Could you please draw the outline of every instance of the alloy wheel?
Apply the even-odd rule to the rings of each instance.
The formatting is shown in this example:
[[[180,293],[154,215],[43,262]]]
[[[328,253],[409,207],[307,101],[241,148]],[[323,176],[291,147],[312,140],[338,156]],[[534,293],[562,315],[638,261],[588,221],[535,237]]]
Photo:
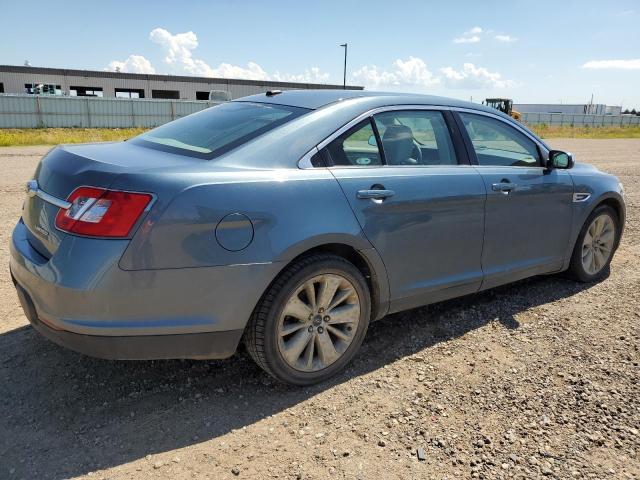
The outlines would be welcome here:
[[[587,274],[594,275],[601,271],[607,263],[612,254],[615,240],[615,225],[612,218],[607,214],[601,214],[595,218],[589,226],[584,237],[582,247],[582,265]]]
[[[360,319],[361,307],[360,299],[354,285],[346,278],[337,274],[321,274],[305,281],[297,287],[287,301],[279,319],[278,328],[278,346],[283,358],[290,367],[303,372],[313,372],[324,369],[335,362],[342,356],[354,339]]]

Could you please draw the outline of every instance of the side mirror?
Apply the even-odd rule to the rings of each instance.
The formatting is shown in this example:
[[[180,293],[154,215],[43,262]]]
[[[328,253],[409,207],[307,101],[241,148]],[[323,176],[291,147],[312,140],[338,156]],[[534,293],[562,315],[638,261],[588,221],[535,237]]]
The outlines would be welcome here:
[[[574,165],[574,161],[571,153],[566,152],[558,150],[553,150],[549,152],[549,155],[547,164],[547,168],[554,169],[571,169]]]
[[[371,146],[376,146],[377,148],[377,143],[376,139],[374,135],[371,135],[368,139],[368,144]]]

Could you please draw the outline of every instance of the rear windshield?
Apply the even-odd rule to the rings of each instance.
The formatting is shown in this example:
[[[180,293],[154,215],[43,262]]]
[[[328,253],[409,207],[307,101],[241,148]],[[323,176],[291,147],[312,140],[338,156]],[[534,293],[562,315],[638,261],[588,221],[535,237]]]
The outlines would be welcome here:
[[[214,158],[308,112],[307,109],[287,106],[244,102],[228,102],[182,118],[149,131],[131,140],[133,143],[159,150],[208,159]]]

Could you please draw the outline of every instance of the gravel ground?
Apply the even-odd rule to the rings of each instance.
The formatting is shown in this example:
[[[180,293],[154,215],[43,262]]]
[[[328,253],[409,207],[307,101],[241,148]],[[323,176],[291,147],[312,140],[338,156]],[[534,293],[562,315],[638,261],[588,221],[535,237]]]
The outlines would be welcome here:
[[[395,315],[372,325],[361,352],[348,369],[331,382],[303,390],[275,384],[242,353],[224,361],[111,362],[93,359],[62,349],[39,337],[26,323],[7,272],[0,279],[0,478],[51,478],[86,477],[111,479],[182,478],[365,478],[640,478],[640,351],[640,140],[555,140],[551,144],[574,152],[577,158],[618,175],[626,186],[628,209],[626,232],[613,264],[611,277],[598,285],[578,284],[558,276],[536,278],[469,297]],[[0,180],[0,264],[7,265],[10,231],[20,212],[23,186],[46,147],[0,149],[4,173]]]

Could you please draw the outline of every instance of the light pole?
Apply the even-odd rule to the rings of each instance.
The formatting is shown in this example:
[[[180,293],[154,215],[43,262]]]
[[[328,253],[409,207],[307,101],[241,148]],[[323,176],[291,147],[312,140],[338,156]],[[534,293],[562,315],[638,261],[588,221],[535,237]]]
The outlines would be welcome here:
[[[343,81],[343,88],[346,89],[346,76],[347,60],[347,56],[348,44],[346,43],[339,46],[344,48],[344,62]]]

